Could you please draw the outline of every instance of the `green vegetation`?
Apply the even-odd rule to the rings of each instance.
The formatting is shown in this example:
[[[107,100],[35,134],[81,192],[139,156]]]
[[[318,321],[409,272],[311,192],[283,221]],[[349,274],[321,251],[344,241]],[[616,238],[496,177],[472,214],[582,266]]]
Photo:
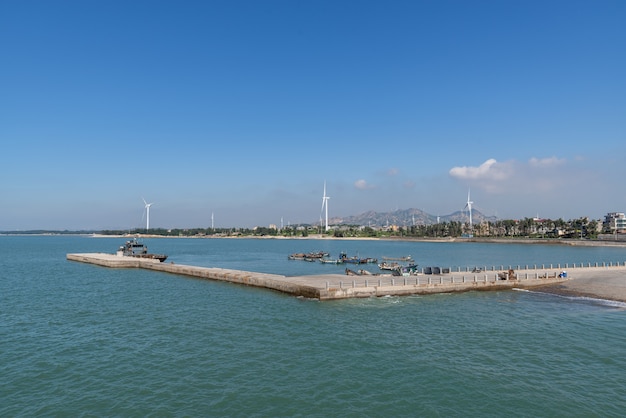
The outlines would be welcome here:
[[[599,221],[583,218],[567,221],[561,219],[553,220],[538,220],[530,218],[525,218],[521,220],[512,220],[486,221],[473,225],[471,229],[469,224],[455,221],[426,225],[376,227],[356,225],[335,225],[328,231],[323,231],[319,226],[305,225],[299,225],[291,226],[280,229],[273,227],[239,228],[200,228],[172,229],[152,228],[148,231],[141,228],[128,231],[111,230],[99,231],[102,235],[145,234],[162,236],[193,237],[213,236],[222,237],[247,236],[254,237],[305,237],[315,234],[340,238],[384,238],[388,237],[425,238],[456,238],[470,235],[475,237],[546,238],[571,238],[596,239],[599,233]]]
[[[525,218],[521,220],[486,221],[473,225],[471,229],[469,224],[455,221],[426,225],[377,227],[357,225],[335,225],[328,232],[316,225],[296,225],[279,229],[275,227],[235,228],[196,228],[174,229],[152,228],[147,231],[142,227],[131,230],[75,231],[21,231],[1,232],[5,234],[87,234],[96,233],[104,235],[134,235],[145,234],[168,237],[237,237],[241,236],[258,237],[307,237],[313,234],[343,238],[454,238],[466,236],[493,238],[497,237],[547,239],[563,238],[596,239],[601,231],[599,221],[582,218],[566,221],[561,219],[553,220]]]

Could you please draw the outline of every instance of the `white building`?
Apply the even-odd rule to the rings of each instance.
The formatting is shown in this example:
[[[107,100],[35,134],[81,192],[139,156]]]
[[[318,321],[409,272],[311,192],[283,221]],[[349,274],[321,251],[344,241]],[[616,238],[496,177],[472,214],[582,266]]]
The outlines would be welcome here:
[[[616,212],[611,212],[606,215],[604,220],[603,225],[605,232],[610,233],[626,233],[626,216],[624,213]]]

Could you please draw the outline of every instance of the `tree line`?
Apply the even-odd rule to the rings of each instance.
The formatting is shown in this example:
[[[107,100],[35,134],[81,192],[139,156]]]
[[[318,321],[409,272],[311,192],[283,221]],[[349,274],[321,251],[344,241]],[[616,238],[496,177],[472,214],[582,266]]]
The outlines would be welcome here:
[[[333,225],[328,232],[318,225],[293,225],[281,228],[271,227],[239,228],[178,228],[173,229],[155,228],[148,229],[139,228],[128,231],[112,230],[99,231],[104,235],[122,235],[126,234],[135,235],[144,234],[175,237],[201,237],[205,236],[222,237],[245,236],[260,237],[264,236],[305,237],[314,234],[338,237],[380,237],[453,238],[466,236],[479,237],[514,237],[537,238],[573,238],[596,239],[599,233],[603,232],[599,221],[584,217],[567,221],[560,219],[555,220],[527,218],[520,220],[509,220],[485,221],[472,225],[466,222],[452,221],[426,225],[397,226],[393,225],[385,227],[354,225]]]

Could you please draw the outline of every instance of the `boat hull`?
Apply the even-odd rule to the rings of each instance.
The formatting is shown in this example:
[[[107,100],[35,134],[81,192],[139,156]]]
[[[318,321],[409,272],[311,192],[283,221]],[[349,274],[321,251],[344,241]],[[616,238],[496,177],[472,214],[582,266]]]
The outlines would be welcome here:
[[[156,259],[162,262],[166,260],[168,256],[167,255],[157,254],[134,254],[136,255],[131,255],[131,257],[141,258],[148,259]]]

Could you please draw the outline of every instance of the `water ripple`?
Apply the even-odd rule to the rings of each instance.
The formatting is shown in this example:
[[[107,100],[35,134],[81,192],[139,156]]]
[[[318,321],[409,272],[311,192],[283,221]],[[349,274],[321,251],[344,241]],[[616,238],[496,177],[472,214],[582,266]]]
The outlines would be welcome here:
[[[372,298],[321,303],[254,288],[137,270],[113,270],[67,262],[63,258],[79,240],[72,239],[29,241],[27,254],[42,253],[32,264],[19,250],[5,248],[13,261],[0,274],[0,393],[9,401],[0,403],[1,416],[326,416],[619,416],[626,408],[625,385],[626,311],[592,301],[566,299],[530,292],[484,292],[431,296]],[[178,251],[202,254],[205,243],[184,243]],[[283,243],[273,253],[285,252]]]

